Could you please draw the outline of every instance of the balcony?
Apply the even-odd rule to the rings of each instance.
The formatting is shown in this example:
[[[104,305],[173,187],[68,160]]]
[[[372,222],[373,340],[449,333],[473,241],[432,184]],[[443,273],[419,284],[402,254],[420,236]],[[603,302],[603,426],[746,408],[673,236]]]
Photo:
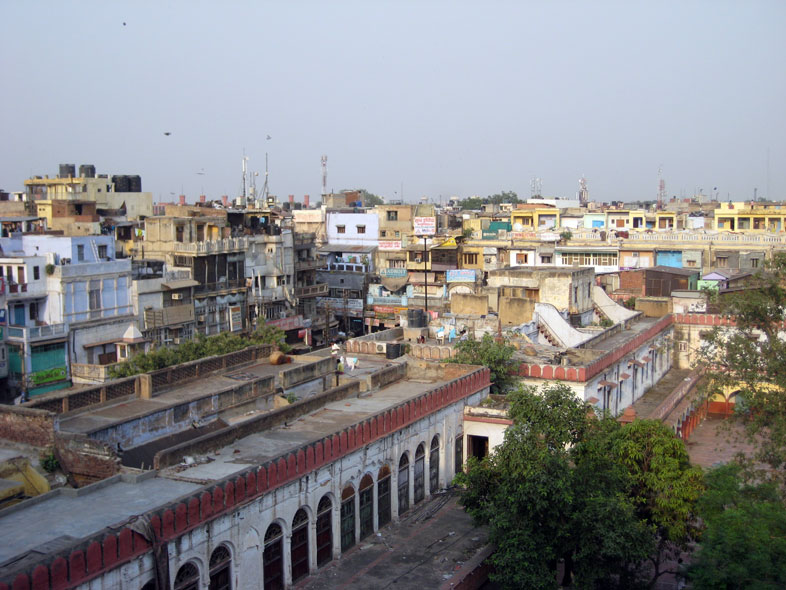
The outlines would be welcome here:
[[[75,383],[80,383],[99,384],[104,383],[113,379],[110,375],[110,369],[117,366],[122,363],[113,363],[105,365],[83,364],[71,363],[71,377]]]
[[[215,254],[219,253],[238,252],[247,250],[249,245],[249,240],[244,237],[237,237],[235,238],[229,238],[213,241],[202,241],[189,243],[179,242],[175,242],[171,243],[173,253],[188,253],[196,255]]]
[[[295,267],[298,272],[318,269],[325,267],[325,262],[321,260],[306,259],[308,260],[295,260]]]
[[[321,283],[304,287],[299,287],[295,289],[295,296],[299,298],[304,298],[322,296],[326,296],[329,290],[328,284],[324,283]]]
[[[5,289],[8,300],[15,300],[28,298],[43,297],[47,295],[45,283],[43,280],[31,283],[8,283]]]
[[[368,295],[369,305],[396,306],[407,306],[408,299],[406,295],[400,296],[380,296]]]
[[[194,290],[195,294],[203,294],[211,292],[215,292],[229,290],[247,289],[245,279],[237,279],[235,280],[230,280],[219,282],[201,284],[194,286]]]
[[[68,332],[68,328],[67,324],[54,324],[50,325],[29,327],[19,326],[8,326],[6,332],[9,341],[24,342],[32,342],[57,338],[62,338],[66,336]]]

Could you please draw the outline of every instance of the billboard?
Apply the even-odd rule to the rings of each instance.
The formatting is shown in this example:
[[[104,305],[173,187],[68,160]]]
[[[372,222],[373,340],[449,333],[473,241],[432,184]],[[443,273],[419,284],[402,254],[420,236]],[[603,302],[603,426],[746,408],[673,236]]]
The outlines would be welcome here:
[[[475,282],[475,269],[455,269],[453,270],[446,270],[446,280],[448,283],[465,282]]]
[[[434,235],[436,232],[436,217],[415,217],[413,221],[414,235],[419,236]]]
[[[379,275],[386,278],[402,278],[408,276],[408,272],[406,268],[383,268],[378,271]]]
[[[230,331],[234,332],[243,330],[242,311],[241,306],[233,306],[229,308],[230,318]]]
[[[401,250],[401,240],[380,240],[378,243],[378,250],[383,251],[394,251]]]

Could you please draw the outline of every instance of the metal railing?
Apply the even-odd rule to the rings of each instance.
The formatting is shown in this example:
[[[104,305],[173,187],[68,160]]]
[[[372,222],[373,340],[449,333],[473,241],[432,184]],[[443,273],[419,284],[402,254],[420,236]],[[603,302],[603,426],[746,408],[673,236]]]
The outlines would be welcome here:
[[[312,285],[304,287],[299,287],[295,289],[295,297],[306,297],[323,296],[328,294],[329,288],[328,284],[324,283],[320,283],[318,284]]]

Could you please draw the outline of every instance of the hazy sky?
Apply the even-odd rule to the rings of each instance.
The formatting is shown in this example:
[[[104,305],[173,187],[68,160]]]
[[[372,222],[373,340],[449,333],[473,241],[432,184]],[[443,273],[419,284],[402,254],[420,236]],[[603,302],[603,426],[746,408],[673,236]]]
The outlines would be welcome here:
[[[167,202],[183,190],[192,202],[201,191],[212,198],[241,191],[241,159],[244,148],[252,170],[264,171],[265,152],[269,152],[271,193],[318,196],[321,191],[320,155],[328,155],[328,189],[361,187],[390,198],[407,198],[485,195],[507,189],[529,197],[531,178],[541,177],[544,194],[573,197],[584,174],[593,200],[655,198],[660,165],[669,195],[690,196],[700,187],[707,195],[716,186],[721,198],[750,199],[756,186],[759,195],[786,200],[786,3],[782,0],[515,2],[340,1],[236,2],[43,2],[3,0],[0,4],[2,98],[0,112],[0,189],[21,191],[23,180],[34,174],[56,175],[59,163],[95,163],[99,173],[141,174],[144,188]]]

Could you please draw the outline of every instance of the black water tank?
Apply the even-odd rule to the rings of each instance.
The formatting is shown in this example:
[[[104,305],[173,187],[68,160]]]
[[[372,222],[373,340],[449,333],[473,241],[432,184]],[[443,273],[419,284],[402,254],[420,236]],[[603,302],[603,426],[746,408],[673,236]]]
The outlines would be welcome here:
[[[79,166],[79,176],[86,178],[95,178],[96,170],[94,165],[88,165],[84,164]]]
[[[388,343],[386,349],[386,359],[394,359],[399,358],[402,354],[402,345],[399,343]]]
[[[408,309],[407,313],[408,327],[413,328],[420,328],[425,327],[425,323],[424,314],[423,310],[417,309]]]
[[[59,178],[68,178],[76,176],[76,166],[73,164],[60,164],[59,169]]]
[[[128,176],[124,175],[112,175],[112,182],[114,185],[114,192],[121,193],[129,192],[129,180]]]
[[[129,188],[128,192],[142,192],[141,176],[137,175],[129,175],[128,178],[128,184]]]

